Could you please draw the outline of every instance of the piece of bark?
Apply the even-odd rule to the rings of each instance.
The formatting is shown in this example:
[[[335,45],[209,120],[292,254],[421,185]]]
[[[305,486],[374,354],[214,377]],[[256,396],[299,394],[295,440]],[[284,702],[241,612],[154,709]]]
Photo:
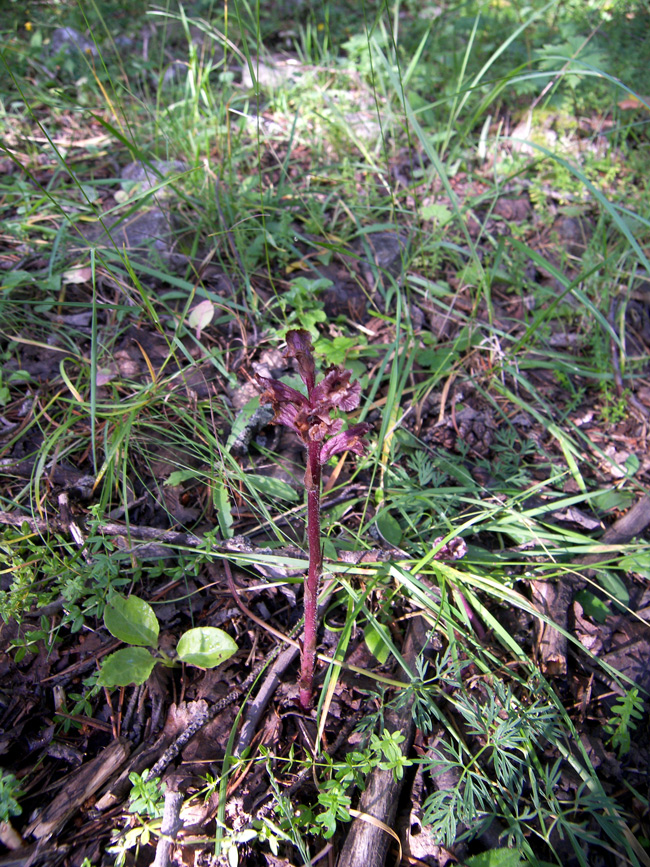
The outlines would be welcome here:
[[[21,849],[24,845],[24,841],[20,835],[13,827],[10,821],[2,821],[0,824],[0,842],[7,848],[11,850]]]
[[[566,629],[568,609],[575,590],[574,582],[563,579],[556,583],[548,581],[535,580],[530,583],[532,600],[537,609],[547,620],[536,619],[535,624],[535,656],[544,674],[550,677],[563,676],[567,673],[567,638],[556,626],[561,626]]]
[[[582,576],[593,577],[593,570],[588,568],[602,561],[604,554],[596,553],[579,558],[575,564],[575,575],[565,574],[558,583],[539,581],[531,582],[532,597],[538,609],[550,622],[536,620],[536,656],[543,672],[550,676],[565,675],[567,671],[567,638],[557,627],[567,631],[568,613],[574,595],[584,584]],[[646,529],[650,523],[650,496],[646,494],[624,515],[605,531],[598,544],[605,545],[622,545],[627,543]]]
[[[626,544],[646,529],[650,523],[650,495],[646,494],[609,528],[604,532],[599,544],[608,545],[619,545]],[[586,566],[597,563],[602,560],[602,555],[597,553],[584,556],[577,562],[581,565]]]
[[[62,789],[52,802],[26,829],[25,836],[33,836],[40,840],[50,836],[60,829],[79,807],[90,797],[117,771],[128,756],[131,748],[129,742],[123,738],[119,738],[108,745],[98,756],[75,771],[65,780]]]
[[[361,797],[359,807],[360,816],[354,820],[342,848],[337,867],[383,867],[392,838],[382,827],[365,820],[364,816],[371,817],[394,830],[396,810],[403,780],[396,780],[392,770],[382,770],[376,767],[368,778],[366,788]],[[401,731],[405,737],[400,749],[404,755],[408,754],[412,744],[415,728],[412,716],[412,701],[398,711],[390,710],[385,714],[385,726],[390,732]],[[413,672],[416,657],[426,643],[426,629],[421,617],[412,619],[404,644],[403,657],[408,668]]]
[[[63,862],[70,851],[71,846],[54,846],[50,844],[44,847],[42,841],[15,850],[9,854],[0,858],[0,867],[34,867],[39,864],[43,864],[47,867],[56,867]]]
[[[94,808],[97,812],[104,812],[116,806],[127,798],[132,788],[132,784],[129,779],[129,775],[133,772],[140,774],[154,763],[160,752],[170,742],[169,737],[161,748],[162,735],[153,746],[148,747],[144,744],[138,745],[129,757],[128,762],[124,763],[118,775],[107,784],[98,795]]]

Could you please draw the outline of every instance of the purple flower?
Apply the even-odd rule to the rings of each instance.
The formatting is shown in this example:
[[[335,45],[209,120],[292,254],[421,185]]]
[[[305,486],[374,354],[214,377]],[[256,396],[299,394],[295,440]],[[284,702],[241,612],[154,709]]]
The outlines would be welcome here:
[[[309,333],[303,330],[288,331],[286,357],[295,358],[300,375],[306,387],[307,396],[295,389],[275,379],[256,375],[259,385],[264,389],[260,397],[261,403],[270,403],[275,411],[274,423],[282,424],[294,430],[307,447],[322,443],[318,455],[319,464],[324,464],[334,455],[344,451],[350,451],[360,455],[365,454],[366,444],[362,437],[372,428],[368,423],[358,423],[342,432],[343,420],[332,416],[337,410],[348,412],[359,406],[361,387],[358,381],[350,382],[351,372],[339,366],[331,367],[322,380],[317,385],[312,343]]]
[[[434,560],[457,560],[463,558],[467,552],[467,545],[465,541],[462,537],[454,537],[441,547],[434,556]],[[434,547],[440,544],[444,537],[437,537],[432,543]]]
[[[334,455],[344,451],[350,451],[360,455],[365,454],[366,444],[362,438],[369,430],[371,426],[366,423],[360,423],[351,426],[346,430],[337,434],[325,443],[321,449],[320,456],[321,465],[325,463]]]

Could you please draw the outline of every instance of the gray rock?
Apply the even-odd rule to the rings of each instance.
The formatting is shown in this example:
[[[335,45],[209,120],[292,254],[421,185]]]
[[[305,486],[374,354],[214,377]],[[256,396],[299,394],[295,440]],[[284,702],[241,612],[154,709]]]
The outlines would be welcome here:
[[[587,247],[593,235],[594,229],[594,225],[592,221],[589,217],[582,217],[564,216],[556,224],[559,238],[569,255],[576,258],[582,258]]]
[[[163,86],[168,86],[180,84],[187,77],[188,71],[188,62],[178,59],[172,61],[165,70],[162,81]]]
[[[133,51],[136,44],[133,38],[123,34],[115,36],[114,41],[115,46],[122,49],[126,51]]]
[[[102,225],[98,223],[91,226],[84,233],[85,239],[92,244],[102,246],[116,246],[119,250],[123,247],[130,249],[143,249],[153,247],[159,254],[166,254],[171,250],[172,242],[172,230],[169,214],[159,207],[151,207],[136,213],[125,221],[114,220],[105,222],[106,232]]]
[[[398,280],[403,271],[403,262],[406,258],[408,250],[408,241],[407,237],[397,232],[377,232],[364,235],[355,242],[354,247],[356,251],[367,263],[364,269],[371,273],[377,269],[384,280],[387,274]]]
[[[118,230],[120,241],[130,247],[146,247],[153,243],[154,248],[160,252],[165,252],[170,249],[171,241],[171,227],[169,215],[159,207],[153,207],[135,215],[130,219],[121,224]]]
[[[98,221],[93,224],[79,224],[78,231],[89,244],[107,247],[115,245],[119,249],[125,247],[129,250],[154,250],[163,257],[171,254],[173,243],[173,228],[167,200],[170,193],[162,187],[154,196],[154,204],[145,201],[141,207],[125,220],[115,217],[104,219],[104,226]],[[160,183],[161,179],[171,174],[176,174],[187,169],[187,165],[179,160],[172,161],[154,161],[149,165],[138,162],[132,162],[123,169],[121,177],[121,187],[129,192],[137,184],[141,193],[145,193]]]
[[[89,53],[96,57],[98,52],[94,42],[86,38],[75,29],[71,27],[62,27],[54,30],[51,37],[48,48],[50,55],[55,56],[61,52],[69,54],[74,50],[84,53]]]
[[[188,167],[186,163],[178,160],[154,161],[149,165],[139,162],[134,162],[127,164],[121,172],[122,188],[129,190],[137,183],[140,188],[140,192],[145,192],[152,189],[166,177],[186,171]],[[156,195],[160,196],[166,194],[163,187]]]
[[[366,111],[358,111],[345,114],[345,120],[351,132],[358,138],[368,142],[377,142],[381,135],[381,129],[377,118],[377,114]]]
[[[304,70],[299,63],[279,57],[271,58],[267,61],[258,60],[253,56],[252,61],[253,71],[255,78],[261,88],[272,89],[278,88],[293,78],[298,78],[303,74]],[[247,63],[243,65],[242,72],[242,85],[251,90],[254,86],[253,78]]]

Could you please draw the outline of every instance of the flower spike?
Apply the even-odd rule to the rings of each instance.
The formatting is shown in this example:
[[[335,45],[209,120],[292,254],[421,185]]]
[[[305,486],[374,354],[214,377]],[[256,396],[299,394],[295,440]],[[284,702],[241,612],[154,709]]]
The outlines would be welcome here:
[[[366,423],[357,423],[342,431],[343,420],[334,415],[337,411],[348,412],[359,406],[361,387],[358,381],[350,382],[351,372],[339,366],[332,367],[317,385],[312,340],[307,330],[290,330],[286,337],[287,348],[285,357],[296,359],[298,370],[307,390],[307,396],[279,381],[258,375],[256,379],[263,391],[260,397],[261,403],[270,403],[274,411],[274,423],[284,425],[295,431],[307,448],[307,465],[305,475],[305,485],[307,493],[307,525],[309,548],[309,565],[304,594],[305,614],[305,631],[301,659],[300,700],[304,709],[311,706],[316,653],[318,584],[322,570],[322,560],[320,531],[321,466],[335,455],[345,451],[363,455],[367,447],[364,436],[372,427]]]

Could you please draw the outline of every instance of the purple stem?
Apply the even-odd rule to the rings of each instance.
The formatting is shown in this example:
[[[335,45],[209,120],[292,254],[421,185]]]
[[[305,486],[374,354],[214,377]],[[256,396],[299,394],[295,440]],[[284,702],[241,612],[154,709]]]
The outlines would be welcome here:
[[[467,601],[462,591],[458,590],[459,597],[462,605],[471,625],[472,625],[480,641],[485,640],[486,636],[485,630],[471,607]]]
[[[307,709],[311,706],[316,652],[317,626],[317,600],[322,567],[322,556],[320,534],[320,517],[321,473],[320,456],[321,442],[308,443],[308,455],[305,482],[307,493],[307,505],[309,562],[307,579],[304,590],[304,643],[302,652],[300,686],[300,701],[303,708]]]

